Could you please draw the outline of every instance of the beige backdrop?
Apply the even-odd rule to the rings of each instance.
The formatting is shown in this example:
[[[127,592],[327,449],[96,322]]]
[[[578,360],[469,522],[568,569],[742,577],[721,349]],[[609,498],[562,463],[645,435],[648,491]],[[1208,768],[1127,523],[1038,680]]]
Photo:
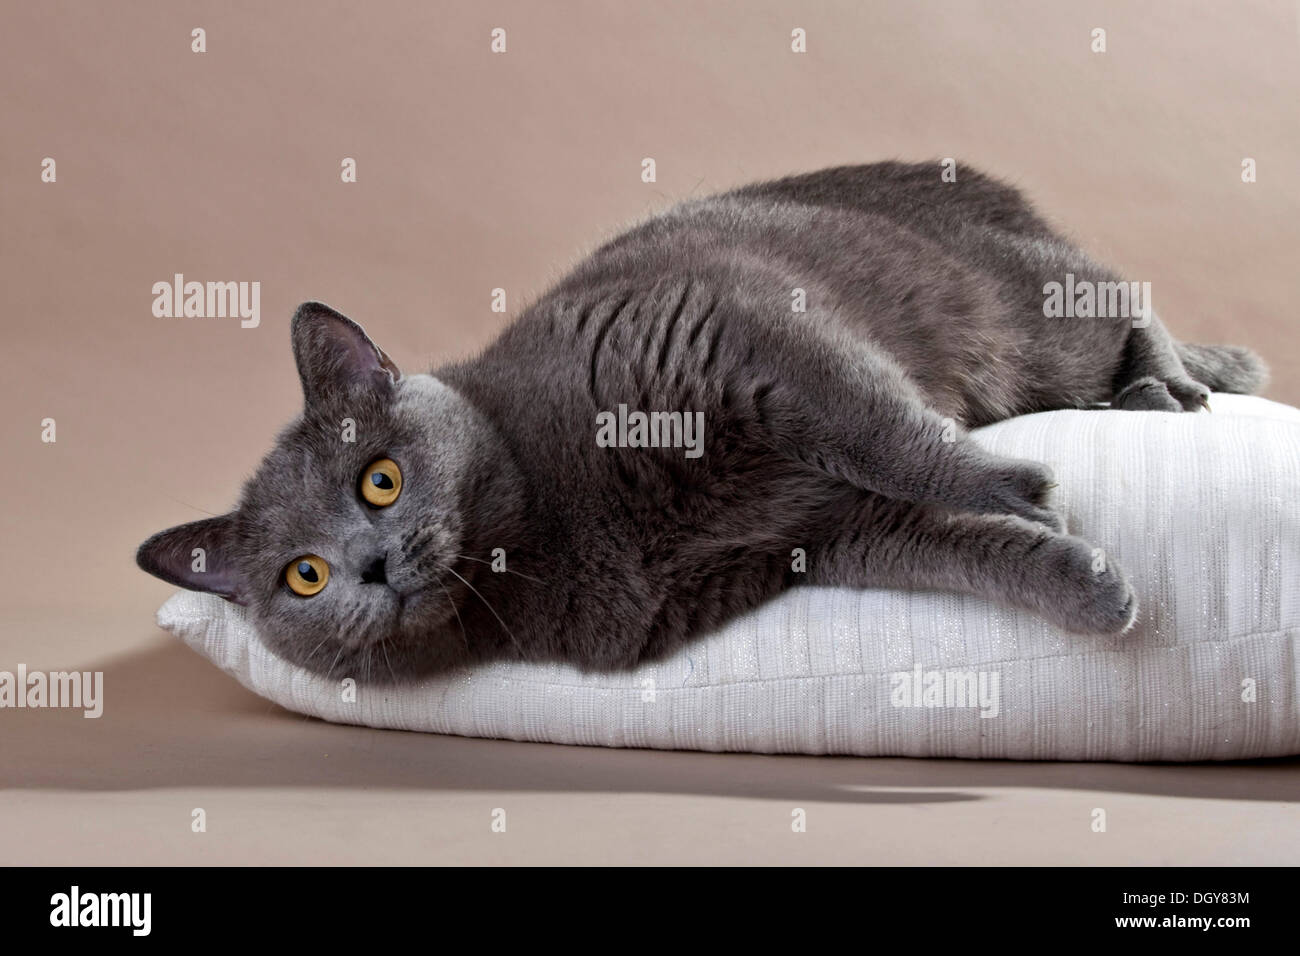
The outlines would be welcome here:
[[[158,528],[223,510],[299,400],[286,327],[297,302],[320,298],[364,323],[399,364],[414,369],[482,347],[509,319],[490,310],[491,289],[506,288],[511,314],[602,236],[670,202],[759,178],[856,161],[953,157],[1015,181],[1089,250],[1153,286],[1156,306],[1179,337],[1253,345],[1274,365],[1270,397],[1300,402],[1296,253],[1300,245],[1300,34],[1295,3],[876,2],[38,3],[6,2],[0,27],[0,283],[4,304],[0,669],[91,667],[108,671],[106,716],[94,722],[60,712],[0,712],[0,862],[582,860],[727,860],[1192,862],[1295,859],[1269,818],[1298,794],[1296,762],[1225,768],[1058,767],[618,753],[382,733],[306,722],[253,698],[155,629],[151,615],[170,589],[133,568],[134,546]],[[190,279],[261,282],[261,326],[244,330],[235,319],[155,319],[151,286],[180,272]],[[1101,798],[1128,811],[1123,836],[1097,841],[1077,819]],[[824,807],[826,822],[790,844],[790,803]],[[485,815],[504,800],[518,810],[509,840],[492,840]],[[193,806],[221,821],[200,837],[188,831]],[[343,157],[357,160],[358,183],[339,181]],[[492,28],[507,30],[507,53],[489,52]],[[790,52],[792,28],[807,30],[807,54]],[[640,182],[642,158],[657,160],[658,182]],[[1257,160],[1258,183],[1241,182],[1242,158]],[[1107,30],[1107,53],[1089,50],[1094,27]],[[41,443],[44,418],[57,420],[57,443]],[[41,182],[43,158],[57,161],[57,182]],[[191,52],[193,28],[206,29],[206,53]]]

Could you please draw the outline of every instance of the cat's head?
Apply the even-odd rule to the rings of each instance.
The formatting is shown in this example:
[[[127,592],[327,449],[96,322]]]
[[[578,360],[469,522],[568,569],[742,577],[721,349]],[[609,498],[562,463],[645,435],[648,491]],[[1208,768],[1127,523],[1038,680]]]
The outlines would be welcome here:
[[[430,375],[404,376],[356,323],[316,302],[301,305],[292,321],[293,350],[305,398],[304,412],[282,432],[229,514],[186,524],[155,534],[137,550],[139,567],[177,586],[212,593],[245,606],[264,640],[281,656],[314,672],[378,680],[432,671],[465,660],[469,649],[456,620],[475,568],[461,557],[483,544],[485,513],[502,507],[499,476],[508,465],[494,431],[460,394]]]

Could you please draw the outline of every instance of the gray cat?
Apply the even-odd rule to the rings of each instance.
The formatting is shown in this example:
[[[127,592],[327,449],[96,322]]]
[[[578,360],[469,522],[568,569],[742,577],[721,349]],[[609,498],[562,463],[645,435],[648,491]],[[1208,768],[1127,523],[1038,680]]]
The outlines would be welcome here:
[[[1157,318],[1046,318],[1043,292],[1050,282],[1113,283],[1118,277],[1054,233],[1016,190],[972,171],[943,183],[939,164],[878,163],[792,177],[677,206],[605,244],[518,318],[479,357],[406,378],[357,324],[317,302],[301,306],[292,320],[293,348],[305,396],[305,412],[284,431],[230,514],[165,530],[140,546],[138,565],[166,581],[240,602],[276,653],[310,670],[388,682],[492,657],[566,662],[588,669],[624,668],[661,655],[795,584],[960,590],[1030,610],[1077,634],[1114,634],[1130,628],[1137,610],[1134,592],[1113,560],[1094,572],[1093,545],[1067,534],[1050,504],[1051,474],[1041,463],[992,456],[962,430],[1025,413],[1103,403],[1127,410],[1197,411],[1213,390],[1250,393],[1264,382],[1264,367],[1248,349],[1178,345]]]

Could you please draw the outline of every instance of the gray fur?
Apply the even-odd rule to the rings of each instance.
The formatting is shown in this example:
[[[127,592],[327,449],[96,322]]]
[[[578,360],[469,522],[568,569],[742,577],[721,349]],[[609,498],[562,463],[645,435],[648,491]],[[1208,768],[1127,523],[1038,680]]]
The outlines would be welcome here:
[[[1211,389],[1249,391],[1263,383],[1263,364],[1245,349],[1177,345],[1155,317],[1142,329],[1125,319],[1048,319],[1043,316],[1043,287],[1067,273],[1099,283],[1119,278],[1054,233],[1015,190],[970,170],[944,184],[938,164],[882,163],[827,170],[680,205],[605,244],[535,303],[478,357],[405,379],[356,324],[315,302],[299,308],[291,332],[306,399],[304,414],[284,431],[230,515],[163,531],[140,547],[139,565],[166,580],[243,602],[278,653],[313,670],[384,682],[496,657],[567,661],[588,669],[622,668],[661,655],[795,584],[959,589],[1031,610],[1072,631],[1101,634],[1123,632],[1137,614],[1134,593],[1113,561],[1095,571],[1092,545],[1066,533],[1050,502],[1051,475],[1044,465],[992,456],[966,437],[965,429],[1024,413],[1109,402],[1126,409],[1197,410]],[[622,403],[636,410],[704,412],[705,454],[692,460],[675,448],[598,448],[595,416]],[[357,495],[361,471],[380,456],[398,461],[406,481],[396,504],[376,511]],[[306,552],[323,556],[332,568],[329,586],[312,598],[297,597],[283,583],[285,565]],[[207,548],[207,571],[191,571],[191,550]],[[344,418],[356,421],[356,443],[340,440]],[[791,311],[794,289],[806,290],[807,312]],[[791,567],[796,547],[809,555],[806,574]],[[383,557],[386,580],[361,579]],[[492,570],[494,548],[506,554],[506,572]]]
[[[1268,383],[1267,371],[1258,357],[1249,349],[1238,346],[1212,346],[1178,343],[1177,350],[1188,375],[1207,386],[1213,391],[1241,394],[1252,394],[1258,392]]]

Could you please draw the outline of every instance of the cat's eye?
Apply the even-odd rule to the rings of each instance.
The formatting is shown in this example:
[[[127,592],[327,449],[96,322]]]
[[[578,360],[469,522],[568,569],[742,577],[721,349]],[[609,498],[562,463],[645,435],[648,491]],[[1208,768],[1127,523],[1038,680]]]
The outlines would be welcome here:
[[[402,476],[398,466],[392,459],[382,458],[371,463],[365,470],[361,479],[361,494],[365,501],[376,507],[387,507],[397,500],[402,488]]]
[[[289,564],[285,571],[285,580],[292,591],[300,596],[309,597],[318,593],[325,587],[329,577],[329,565],[324,559],[316,555],[308,554],[298,558]]]

